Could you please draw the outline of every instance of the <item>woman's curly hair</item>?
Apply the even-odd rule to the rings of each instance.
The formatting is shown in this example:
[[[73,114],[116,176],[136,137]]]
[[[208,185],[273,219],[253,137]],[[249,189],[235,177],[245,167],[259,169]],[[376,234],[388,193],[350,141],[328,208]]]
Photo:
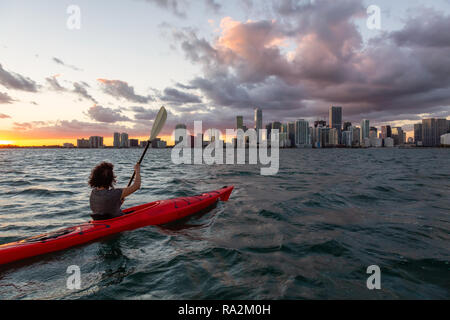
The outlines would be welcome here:
[[[113,172],[114,165],[106,162],[102,162],[93,169],[90,176],[89,181],[89,185],[93,188],[104,188],[108,189],[113,187],[116,182],[116,177]]]

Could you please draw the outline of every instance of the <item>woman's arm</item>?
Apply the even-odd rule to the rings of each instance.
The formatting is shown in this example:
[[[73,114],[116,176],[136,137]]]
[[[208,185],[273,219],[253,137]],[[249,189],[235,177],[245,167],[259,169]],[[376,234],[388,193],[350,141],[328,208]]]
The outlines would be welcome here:
[[[128,187],[123,189],[121,198],[122,200],[124,199],[135,192],[141,188],[141,183],[140,168],[140,164],[136,164],[134,168],[136,173],[135,180],[132,186]]]

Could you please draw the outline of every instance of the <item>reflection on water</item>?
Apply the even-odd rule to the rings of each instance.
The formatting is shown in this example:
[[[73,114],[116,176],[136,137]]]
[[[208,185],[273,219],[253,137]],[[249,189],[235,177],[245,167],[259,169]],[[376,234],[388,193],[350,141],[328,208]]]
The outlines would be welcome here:
[[[151,150],[142,168],[143,189],[124,203],[128,207],[163,199],[193,195],[231,185],[237,186],[229,201],[185,220],[167,226],[143,228],[61,252],[0,268],[0,298],[7,299],[305,299],[366,298],[450,298],[450,287],[448,281],[450,246],[450,170],[448,164],[450,150],[438,149],[418,150],[384,149],[380,150],[282,150],[279,175],[269,177],[260,176],[258,166],[176,166],[170,163],[170,150]],[[127,183],[141,150],[0,150],[0,244],[86,222],[89,218],[89,189],[87,183],[91,168],[103,160],[114,162],[120,188]],[[366,289],[366,268],[373,264],[380,265],[382,272],[382,291],[374,292]],[[82,290],[72,291],[66,289],[67,266],[79,265],[82,275]]]

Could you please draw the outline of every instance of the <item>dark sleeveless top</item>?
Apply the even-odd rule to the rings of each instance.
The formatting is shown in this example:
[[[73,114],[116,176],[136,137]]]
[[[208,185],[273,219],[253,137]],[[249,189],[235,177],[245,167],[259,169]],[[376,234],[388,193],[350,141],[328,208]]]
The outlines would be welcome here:
[[[91,217],[95,220],[106,220],[115,218],[123,215],[121,208],[122,203],[121,202],[122,189],[118,189],[102,190],[93,189],[91,193],[90,200],[90,207],[92,211]]]

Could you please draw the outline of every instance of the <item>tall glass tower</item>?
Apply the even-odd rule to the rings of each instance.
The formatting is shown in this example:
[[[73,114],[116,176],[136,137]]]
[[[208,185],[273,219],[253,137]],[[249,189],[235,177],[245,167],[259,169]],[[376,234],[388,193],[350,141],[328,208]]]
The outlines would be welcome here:
[[[332,106],[329,111],[329,118],[330,128],[338,130],[337,131],[338,143],[341,143],[342,122],[342,107],[334,106]]]
[[[255,127],[256,131],[260,131],[258,130],[262,129],[262,121],[263,123],[262,116],[263,118],[262,110],[258,108],[256,108],[255,111]]]

